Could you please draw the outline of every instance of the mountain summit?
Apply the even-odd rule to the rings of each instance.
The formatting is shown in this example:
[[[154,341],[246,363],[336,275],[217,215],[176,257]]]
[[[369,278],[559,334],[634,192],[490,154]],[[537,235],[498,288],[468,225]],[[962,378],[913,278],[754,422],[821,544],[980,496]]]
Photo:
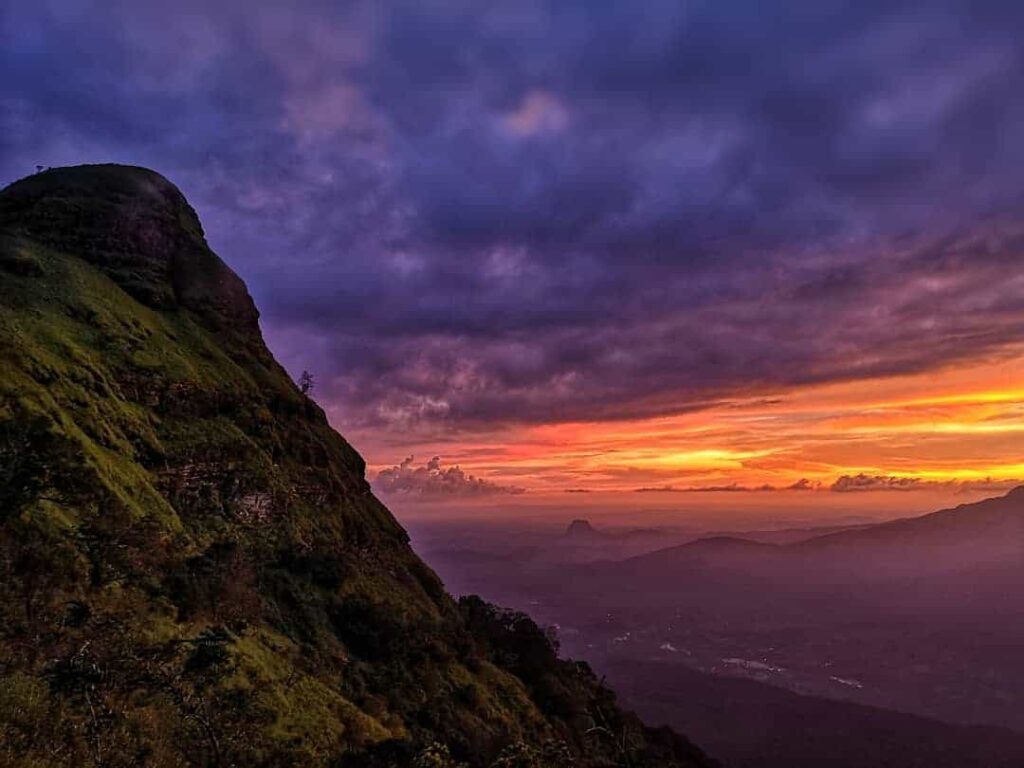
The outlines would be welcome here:
[[[598,536],[599,532],[593,527],[589,520],[585,519],[574,519],[568,526],[564,535],[567,537],[591,537]]]
[[[2,215],[6,223],[19,229],[37,244],[59,248],[74,247],[76,255],[94,265],[134,299],[153,309],[188,309],[210,329],[235,331],[255,341],[259,339],[258,313],[242,280],[209,249],[198,217],[179,190],[162,176],[146,169],[111,165],[99,165],[54,169],[22,179],[3,190]]]
[[[405,532],[369,489],[363,459],[329,425],[322,410],[298,390],[262,342],[256,309],[242,281],[210,250],[195,212],[171,182],[146,169],[108,165],[50,169],[0,191],[0,764],[47,766],[456,766],[703,766],[711,764],[689,742],[666,730],[651,730],[623,711],[585,665],[559,659],[548,637],[526,615],[501,611],[474,597],[453,602],[433,572],[412,553]]]

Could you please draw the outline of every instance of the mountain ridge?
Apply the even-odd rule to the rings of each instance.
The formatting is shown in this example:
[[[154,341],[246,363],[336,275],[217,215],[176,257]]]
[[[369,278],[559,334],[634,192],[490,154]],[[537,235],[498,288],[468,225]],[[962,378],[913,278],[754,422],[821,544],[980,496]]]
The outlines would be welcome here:
[[[781,554],[789,553],[810,554],[848,545],[876,544],[881,540],[897,540],[908,535],[917,539],[916,544],[935,543],[929,541],[929,534],[949,537],[938,542],[955,546],[962,542],[955,537],[968,533],[990,533],[984,528],[995,525],[1012,525],[1024,532],[1024,485],[1009,490],[1006,494],[914,516],[877,523],[857,525],[792,542],[775,543],[746,538],[741,534],[722,533],[700,537],[694,540],[626,558],[620,562],[637,564],[667,559],[675,555],[696,555],[719,552],[731,554],[742,553]],[[957,529],[949,534],[945,531],[952,527]],[[1008,544],[1012,547],[1017,539],[1011,539]]]
[[[874,540],[883,537],[897,537],[908,533],[919,536],[928,534],[938,528],[956,527],[961,529],[976,530],[979,524],[999,523],[1017,521],[1024,528],[1024,486],[1017,486],[1003,495],[963,504],[908,518],[902,518],[852,530],[835,532],[801,542],[794,546],[805,548],[842,543]]]

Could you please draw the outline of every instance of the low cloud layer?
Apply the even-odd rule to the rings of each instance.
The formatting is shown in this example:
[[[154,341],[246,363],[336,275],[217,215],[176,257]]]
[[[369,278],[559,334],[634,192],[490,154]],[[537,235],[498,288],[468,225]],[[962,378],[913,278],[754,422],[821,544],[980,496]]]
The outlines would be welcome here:
[[[731,2],[653,3],[637,14],[634,2],[352,3],[103,3],[82,12],[73,0],[6,3],[0,14],[0,178],[11,181],[39,165],[116,161],[152,166],[180,185],[201,214],[212,245],[249,281],[272,346],[292,371],[313,370],[337,423],[402,436],[413,430],[489,429],[498,424],[622,418],[684,411],[726,398],[789,386],[928,370],[1003,351],[1024,340],[1024,215],[1019,172],[1024,159],[1024,5],[960,0],[830,3],[826,13],[802,0],[762,4]]]
[[[637,488],[634,492],[641,493],[752,493],[790,491],[820,490],[822,486],[818,483],[813,483],[805,478],[794,483],[782,486],[769,484],[750,486],[737,483],[721,485],[693,486],[662,486]]]
[[[831,491],[841,493],[871,491],[898,491],[919,490],[928,486],[927,482],[918,478],[876,475],[869,475],[863,474],[840,476],[830,487]]]
[[[999,480],[995,479],[938,481],[906,476],[860,474],[842,475],[830,484],[803,479],[788,485],[765,484],[752,486],[735,483],[723,485],[689,486],[677,486],[671,485],[636,488],[635,493],[764,493],[802,491],[826,491],[838,493],[885,491],[915,491],[940,489],[967,492],[1004,492],[1024,483],[1024,479]]]
[[[1023,479],[1014,479],[998,480],[994,479],[941,481],[937,481],[913,477],[882,475],[870,475],[862,473],[855,475],[842,475],[830,486],[829,490],[842,493],[884,491],[909,491],[935,489],[941,489],[958,491],[1001,492],[1009,490],[1024,483]]]
[[[423,465],[415,466],[413,456],[409,456],[399,464],[379,472],[373,484],[375,490],[385,495],[403,495],[433,497],[474,497],[494,495],[520,494],[524,492],[522,488],[496,483],[465,473],[459,466],[443,467],[440,457],[434,456]]]

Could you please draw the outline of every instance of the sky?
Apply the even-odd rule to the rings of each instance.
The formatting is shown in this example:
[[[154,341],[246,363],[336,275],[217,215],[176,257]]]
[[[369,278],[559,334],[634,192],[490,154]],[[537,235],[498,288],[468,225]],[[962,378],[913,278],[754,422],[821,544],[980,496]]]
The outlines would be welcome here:
[[[151,166],[178,184],[200,214],[212,247],[249,283],[270,348],[293,374],[313,372],[316,397],[334,424],[368,459],[370,480],[394,508],[537,509],[596,506],[629,510],[800,508],[885,514],[999,492],[1024,476],[1024,5],[976,0],[765,2],[533,2],[96,2],[12,0],[0,8],[0,184],[47,166],[109,161]]]

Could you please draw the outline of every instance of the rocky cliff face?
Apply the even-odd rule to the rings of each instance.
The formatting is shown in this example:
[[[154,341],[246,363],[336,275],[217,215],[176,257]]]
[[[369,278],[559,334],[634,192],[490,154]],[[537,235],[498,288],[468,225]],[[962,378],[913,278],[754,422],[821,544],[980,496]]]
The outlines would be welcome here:
[[[451,765],[707,766],[700,752],[670,731],[652,731],[621,710],[585,666],[558,659],[547,637],[526,616],[504,613],[474,598],[456,603],[409,547],[404,531],[368,488],[362,459],[328,424],[321,409],[300,393],[263,344],[256,310],[241,280],[208,248],[195,213],[175,187],[154,172],[121,166],[86,166],[44,171],[0,192],[0,765],[236,766],[240,765],[438,766]]]

